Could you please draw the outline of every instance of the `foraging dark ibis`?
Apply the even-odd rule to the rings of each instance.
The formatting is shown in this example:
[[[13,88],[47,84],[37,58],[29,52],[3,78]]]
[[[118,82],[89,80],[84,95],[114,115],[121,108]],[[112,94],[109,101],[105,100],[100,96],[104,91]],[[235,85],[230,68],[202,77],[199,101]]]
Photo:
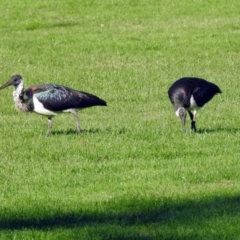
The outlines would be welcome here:
[[[185,77],[178,80],[172,84],[168,91],[168,95],[173,106],[176,114],[180,119],[182,123],[183,130],[185,133],[185,124],[187,111],[189,115],[191,120],[191,130],[196,132],[196,116],[197,110],[204,106],[208,102],[213,98],[215,94],[222,93],[219,87],[213,83],[210,82],[203,79],[192,77]]]
[[[48,128],[46,134],[47,136],[50,132],[52,127],[52,118],[59,113],[67,112],[72,113],[76,120],[77,131],[80,132],[80,126],[77,111],[86,108],[94,106],[106,106],[107,104],[105,101],[96,96],[89,93],[84,92],[75,90],[68,87],[63,86],[55,84],[45,84],[33,86],[28,88],[29,89],[24,90],[24,83],[23,78],[19,75],[13,75],[11,79],[0,87],[0,90],[12,85],[14,86],[13,97],[16,107],[25,112],[35,112],[42,115],[46,116],[48,119]]]

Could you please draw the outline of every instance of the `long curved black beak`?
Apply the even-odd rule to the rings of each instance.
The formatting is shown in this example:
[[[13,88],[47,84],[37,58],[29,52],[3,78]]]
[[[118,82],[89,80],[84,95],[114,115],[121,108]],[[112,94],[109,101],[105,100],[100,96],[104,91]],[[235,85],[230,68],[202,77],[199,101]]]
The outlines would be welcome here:
[[[10,81],[7,82],[0,87],[0,90],[5,88],[13,84],[11,84],[11,81]]]

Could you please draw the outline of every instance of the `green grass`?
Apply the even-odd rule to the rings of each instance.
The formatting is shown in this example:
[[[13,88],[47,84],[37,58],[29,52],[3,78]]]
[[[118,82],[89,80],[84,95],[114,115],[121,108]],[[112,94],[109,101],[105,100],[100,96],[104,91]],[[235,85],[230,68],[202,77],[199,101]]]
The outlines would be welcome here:
[[[240,4],[238,0],[176,1],[143,0],[61,1],[0,1],[0,68],[1,78],[0,85],[4,83],[14,74],[21,74],[25,80],[26,86],[42,83],[57,83],[95,94],[108,102],[108,107],[97,107],[84,110],[79,113],[83,134],[75,134],[75,123],[73,117],[67,114],[59,115],[53,120],[52,134],[46,138],[47,118],[33,113],[22,113],[15,110],[12,98],[12,89],[8,88],[0,91],[0,203],[0,239],[175,239],[240,239],[240,160],[239,142],[240,134],[239,119],[240,31]],[[180,121],[175,115],[167,95],[168,88],[174,81],[183,76],[194,76],[204,78],[219,85],[224,94],[216,97],[197,113],[197,134],[183,134]],[[186,127],[190,129],[189,119]]]

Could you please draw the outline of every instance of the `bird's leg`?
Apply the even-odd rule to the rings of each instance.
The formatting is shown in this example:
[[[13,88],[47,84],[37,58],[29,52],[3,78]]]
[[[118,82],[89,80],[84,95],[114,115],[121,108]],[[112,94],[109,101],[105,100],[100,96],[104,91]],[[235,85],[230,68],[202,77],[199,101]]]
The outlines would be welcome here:
[[[81,131],[79,120],[78,114],[77,111],[72,109],[70,112],[72,113],[75,118],[76,122],[76,124],[77,132],[80,133]]]
[[[193,122],[192,120],[193,124],[193,126],[195,133],[196,131],[196,115],[197,111],[195,109],[193,112]]]
[[[195,132],[196,132],[196,111],[194,111],[194,115],[189,109],[188,111],[191,121],[191,130]]]
[[[185,134],[186,132],[185,122],[186,116],[184,120],[182,119],[181,118],[183,131]]]
[[[48,128],[46,134],[47,137],[51,131],[52,125],[52,121],[51,117],[48,117]]]

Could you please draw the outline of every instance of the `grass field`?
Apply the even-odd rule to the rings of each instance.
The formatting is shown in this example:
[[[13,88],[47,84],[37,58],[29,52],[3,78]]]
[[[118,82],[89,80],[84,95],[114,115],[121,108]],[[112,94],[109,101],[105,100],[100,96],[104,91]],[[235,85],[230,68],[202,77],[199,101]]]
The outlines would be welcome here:
[[[239,124],[240,28],[240,0],[196,0],[192,1],[146,0],[68,0],[64,1],[42,0],[0,1],[0,86],[16,73],[22,75],[26,86],[43,83],[56,83],[95,94],[108,102],[108,107],[96,107],[79,112],[83,133],[79,135],[75,133],[75,122],[70,114],[58,115],[53,121],[52,133],[46,138],[47,118],[36,114],[18,112],[14,107],[11,88],[7,88],[0,92],[0,232],[0,239],[183,239],[240,239],[240,128]],[[167,95],[168,88],[174,81],[184,76],[194,76],[204,78],[219,85],[224,94],[216,96],[198,113],[196,134],[183,134],[180,121],[175,115]],[[186,126],[190,130],[189,118]]]

